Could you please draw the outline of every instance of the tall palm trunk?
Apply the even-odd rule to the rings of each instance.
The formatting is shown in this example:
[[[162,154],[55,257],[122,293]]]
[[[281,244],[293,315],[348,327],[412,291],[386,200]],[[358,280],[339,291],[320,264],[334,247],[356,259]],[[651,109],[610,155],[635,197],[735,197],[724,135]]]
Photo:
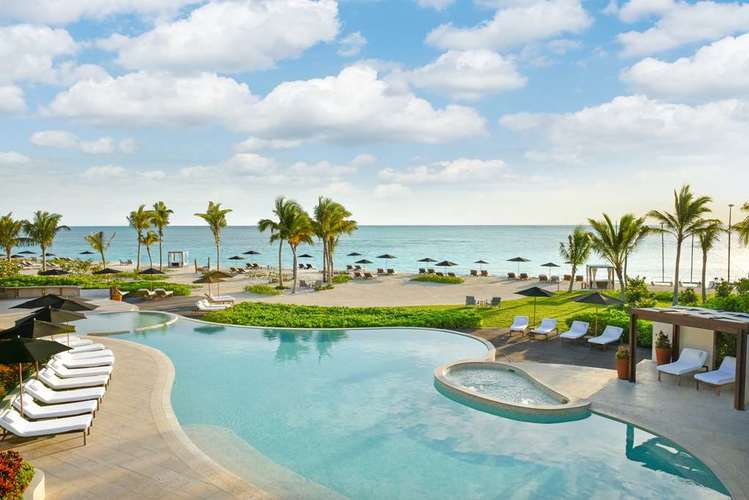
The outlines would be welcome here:
[[[328,257],[327,243],[327,240],[324,236],[323,239],[323,267],[322,271],[323,275],[323,282],[327,282]]]
[[[571,272],[571,277],[568,292],[572,293],[574,287],[576,271],[577,271],[577,267],[576,265],[572,265]]]
[[[216,249],[216,270],[220,272],[220,244],[218,240],[217,239],[215,243]]]
[[[45,245],[40,245],[42,256],[42,271],[46,271],[47,266],[46,265],[46,260],[47,254]]]
[[[290,244],[291,249],[293,257],[293,279],[292,294],[295,294],[297,286],[297,278],[298,266],[296,246]]]
[[[703,250],[702,260],[701,281],[701,290],[702,302],[705,303],[707,298],[706,285],[706,269],[708,256],[706,251]]]
[[[147,245],[146,247],[148,259],[149,261],[149,267],[152,268],[153,268],[152,257],[150,249],[150,245]]]
[[[137,247],[136,268],[136,273],[140,271],[141,253],[141,243],[142,235],[139,231],[138,234],[138,243]]]
[[[618,267],[615,269],[618,280],[619,280],[621,297],[622,300],[626,300],[626,283],[624,279],[624,276],[623,269]]]
[[[162,248],[163,232],[159,231],[159,270],[162,271],[163,269],[163,252]]]
[[[278,276],[279,288],[283,288],[283,284],[282,263],[282,256],[283,240],[279,240],[278,261]]]
[[[680,237],[677,241],[676,256],[675,261],[674,284],[672,305],[678,305],[679,281],[680,260],[683,240]]]
[[[105,254],[103,249],[100,250],[100,254],[102,261],[102,268],[104,268],[106,267],[106,263]]]

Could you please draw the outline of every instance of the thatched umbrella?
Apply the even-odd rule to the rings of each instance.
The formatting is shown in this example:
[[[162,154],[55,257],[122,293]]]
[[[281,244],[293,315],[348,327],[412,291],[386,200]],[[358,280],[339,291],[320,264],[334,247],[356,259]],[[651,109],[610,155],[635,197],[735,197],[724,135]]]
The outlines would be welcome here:
[[[120,274],[122,271],[115,269],[107,267],[104,268],[93,272],[92,274],[99,275],[109,275]]]
[[[82,299],[74,297],[64,297],[52,294],[48,294],[11,307],[13,308],[36,309],[49,306],[55,309],[70,311],[88,311],[96,309],[98,306],[90,303]]]
[[[530,288],[518,291],[516,293],[523,296],[530,297],[534,297],[533,306],[533,319],[532,324],[535,324],[536,308],[536,302],[538,297],[550,297],[554,295],[553,293],[543,288],[536,286]]]
[[[595,305],[595,316],[594,331],[597,335],[598,329],[598,310],[601,306],[605,307],[623,305],[624,302],[616,298],[605,295],[598,292],[595,292],[590,294],[579,296],[572,299],[572,301],[586,304]]]
[[[149,268],[140,272],[139,274],[144,275],[162,275],[166,274],[166,273],[155,268]]]
[[[219,284],[225,280],[217,274],[221,271],[216,271],[212,273],[207,273],[203,276],[192,283],[199,284],[208,284],[209,292],[209,296],[211,293],[211,284],[217,284],[217,294],[220,294]]]

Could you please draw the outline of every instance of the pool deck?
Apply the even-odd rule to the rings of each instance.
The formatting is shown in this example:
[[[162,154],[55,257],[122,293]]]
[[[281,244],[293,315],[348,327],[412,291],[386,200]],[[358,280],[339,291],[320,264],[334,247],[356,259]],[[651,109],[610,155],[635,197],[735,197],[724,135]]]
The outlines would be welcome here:
[[[174,373],[173,366],[166,356],[151,348],[122,340],[96,337],[96,341],[103,343],[113,350],[117,360],[112,380],[85,447],[80,434],[68,434],[51,438],[21,439],[9,438],[0,443],[0,449],[15,448],[36,467],[46,471],[46,499],[99,499],[106,498],[129,499],[199,498],[203,499],[268,498],[266,494],[222,468],[212,461],[189,440],[177,421],[171,408],[170,396]]]

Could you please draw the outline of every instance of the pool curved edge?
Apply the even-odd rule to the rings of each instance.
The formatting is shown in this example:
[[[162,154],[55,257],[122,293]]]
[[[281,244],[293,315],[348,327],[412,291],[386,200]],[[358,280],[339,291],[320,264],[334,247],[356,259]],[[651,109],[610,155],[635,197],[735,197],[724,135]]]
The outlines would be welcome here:
[[[505,362],[476,360],[465,360],[447,364],[437,368],[434,372],[435,386],[443,391],[447,391],[448,395],[458,396],[460,402],[467,401],[489,409],[498,411],[512,418],[550,423],[585,418],[590,412],[591,403],[587,400],[575,400],[541,382],[519,367]],[[470,367],[510,371],[517,373],[527,379],[540,390],[558,401],[559,405],[530,405],[513,403],[495,398],[460,385],[449,380],[448,374],[451,370]]]
[[[115,335],[133,332],[144,332],[150,330],[165,328],[175,323],[179,319],[178,315],[172,313],[161,311],[146,311],[134,310],[132,311],[126,311],[132,313],[164,316],[164,321],[160,323],[141,327],[130,330],[131,329],[121,330],[111,330],[99,332],[89,332],[85,335],[92,336],[106,336]],[[108,312],[94,313],[98,315],[121,314],[124,312],[122,311],[109,311]]]

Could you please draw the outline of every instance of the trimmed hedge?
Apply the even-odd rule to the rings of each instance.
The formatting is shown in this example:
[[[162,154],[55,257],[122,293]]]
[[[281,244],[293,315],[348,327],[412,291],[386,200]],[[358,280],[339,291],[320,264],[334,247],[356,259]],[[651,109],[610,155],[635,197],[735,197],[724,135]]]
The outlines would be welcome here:
[[[609,308],[611,309],[601,310],[596,314],[595,310],[572,315],[565,320],[570,324],[574,321],[584,321],[589,323],[590,331],[596,335],[600,335],[607,325],[617,326],[624,329],[624,340],[628,339],[629,325],[629,315],[625,310]],[[651,347],[653,339],[653,330],[652,323],[644,320],[637,320],[637,345],[641,347]],[[595,332],[596,319],[596,315],[598,319],[598,327]]]
[[[461,284],[465,281],[461,276],[446,276],[448,275],[439,276],[435,274],[422,274],[416,276],[411,279],[411,281],[422,282],[431,282],[445,284]]]
[[[269,285],[259,284],[254,285],[245,286],[244,290],[247,292],[252,293],[259,295],[272,296],[281,295],[283,292],[275,287]]]
[[[168,291],[172,291],[174,296],[187,296],[191,295],[193,287],[189,285],[158,281],[141,281],[125,282],[113,281],[111,286],[116,286],[123,291],[132,292],[143,288],[153,290],[157,288],[161,288]],[[106,287],[110,286],[108,283]]]
[[[91,275],[49,276],[23,275],[17,275],[12,277],[0,279],[0,287],[48,286],[62,285],[79,286],[84,289],[104,289],[115,286],[124,291],[134,291],[138,289],[145,288],[152,290],[156,288],[161,288],[172,291],[177,296],[187,296],[191,294],[192,286],[163,281],[163,276],[158,279],[148,278],[135,281],[122,281],[118,279],[108,280],[99,276]]]
[[[306,306],[244,302],[223,311],[210,312],[203,317],[207,321],[229,324],[256,326],[310,328],[388,327],[425,327],[451,329],[468,329],[480,327],[481,317],[475,310],[461,308],[447,309],[437,309],[425,307],[369,307],[365,308]]]

